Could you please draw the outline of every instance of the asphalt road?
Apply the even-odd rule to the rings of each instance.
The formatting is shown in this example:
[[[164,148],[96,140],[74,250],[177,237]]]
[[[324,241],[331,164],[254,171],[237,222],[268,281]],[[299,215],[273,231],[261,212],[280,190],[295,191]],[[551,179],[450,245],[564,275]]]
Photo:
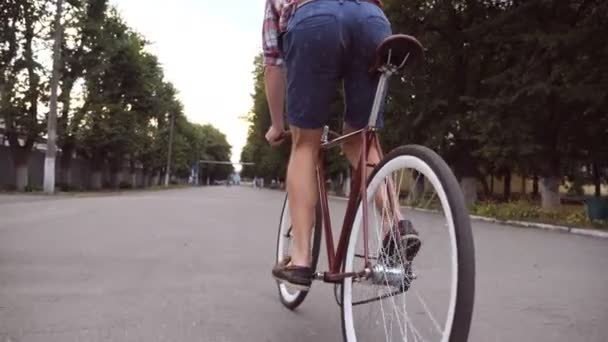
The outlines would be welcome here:
[[[341,341],[340,310],[333,300],[332,287],[317,283],[299,311],[291,312],[280,305],[270,271],[274,258],[278,217],[284,194],[279,192],[235,187],[204,188],[83,197],[31,198],[0,196],[0,341],[203,341],[207,342],[242,341]],[[608,342],[608,240],[547,231],[510,227],[474,222],[477,262],[477,288],[475,312],[470,341],[565,341]],[[344,201],[331,201],[335,213],[344,210]]]

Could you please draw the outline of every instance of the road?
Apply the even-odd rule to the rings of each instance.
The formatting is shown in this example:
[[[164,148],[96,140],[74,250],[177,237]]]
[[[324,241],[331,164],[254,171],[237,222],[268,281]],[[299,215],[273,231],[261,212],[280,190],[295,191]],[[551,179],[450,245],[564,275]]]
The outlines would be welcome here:
[[[280,305],[270,271],[274,258],[276,231],[283,194],[277,191],[232,187],[205,188],[129,193],[113,196],[38,198],[4,197],[0,202],[0,341],[203,341],[208,342],[245,341],[341,341],[340,312],[333,299],[331,287],[317,284],[299,310],[291,313]],[[548,231],[501,226],[474,222],[477,262],[477,287],[475,311],[470,341],[533,341],[537,342],[570,341],[608,342],[608,240]],[[336,211],[344,210],[344,201],[334,200],[331,204]]]

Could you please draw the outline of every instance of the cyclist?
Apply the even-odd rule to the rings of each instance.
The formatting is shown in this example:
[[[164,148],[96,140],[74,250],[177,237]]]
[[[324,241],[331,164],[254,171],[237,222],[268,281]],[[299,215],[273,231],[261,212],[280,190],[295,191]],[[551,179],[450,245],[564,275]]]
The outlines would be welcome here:
[[[305,290],[309,288],[312,280],[310,244],[315,208],[318,197],[315,170],[323,127],[327,122],[331,104],[337,93],[339,82],[343,82],[345,98],[345,120],[343,129],[345,133],[362,128],[368,123],[378,81],[378,74],[370,72],[376,48],[391,32],[390,24],[383,11],[381,0],[267,0],[263,25],[263,53],[265,69],[265,84],[272,124],[266,134],[267,141],[274,146],[283,141],[285,108],[292,137],[292,147],[288,166],[286,183],[292,225],[293,245],[291,256],[273,267],[272,273],[275,278],[289,285]],[[342,144],[342,150],[351,164],[356,165],[361,151],[360,139],[351,139]],[[372,147],[368,162],[376,164],[379,160],[378,151]],[[379,125],[383,122],[380,116]]]

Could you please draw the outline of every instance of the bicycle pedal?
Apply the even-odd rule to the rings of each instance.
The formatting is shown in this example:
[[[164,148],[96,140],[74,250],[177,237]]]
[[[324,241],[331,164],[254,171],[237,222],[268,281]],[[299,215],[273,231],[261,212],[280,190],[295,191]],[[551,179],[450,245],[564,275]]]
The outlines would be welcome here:
[[[315,272],[313,276],[313,280],[323,280],[324,278],[324,273],[320,272]]]

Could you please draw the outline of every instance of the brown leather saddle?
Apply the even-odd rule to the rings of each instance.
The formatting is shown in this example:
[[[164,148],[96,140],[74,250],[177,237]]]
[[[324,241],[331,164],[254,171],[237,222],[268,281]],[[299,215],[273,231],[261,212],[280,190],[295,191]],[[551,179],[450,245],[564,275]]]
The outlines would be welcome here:
[[[391,67],[395,69],[400,69],[413,64],[423,57],[424,51],[422,44],[415,38],[411,36],[403,34],[396,34],[388,37],[377,47],[376,54],[376,59],[372,69],[377,70],[382,67],[385,66]]]

